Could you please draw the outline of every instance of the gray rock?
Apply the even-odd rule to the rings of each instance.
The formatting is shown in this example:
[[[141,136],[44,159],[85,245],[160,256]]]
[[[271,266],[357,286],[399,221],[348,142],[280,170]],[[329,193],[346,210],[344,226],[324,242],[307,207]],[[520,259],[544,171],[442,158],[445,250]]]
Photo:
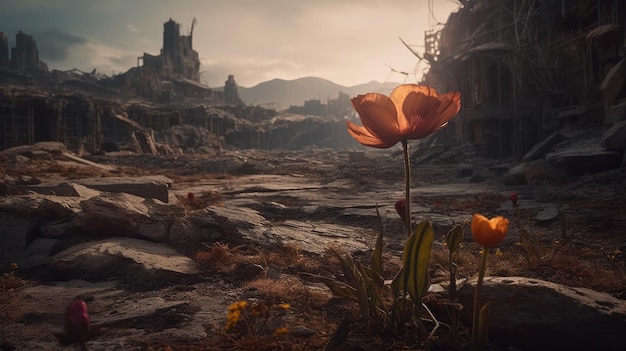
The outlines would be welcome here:
[[[559,132],[555,132],[539,143],[533,146],[524,156],[521,160],[522,163],[543,158],[547,153],[551,151],[554,146],[567,139]]]
[[[25,252],[29,242],[35,234],[33,232],[36,227],[36,220],[17,216],[11,213],[0,212],[0,243],[0,272],[6,272],[12,263],[19,262],[25,259]]]
[[[621,121],[616,123],[604,133],[601,139],[601,145],[610,150],[616,150],[623,151],[626,147],[626,121]]]
[[[617,122],[626,119],[626,100],[615,105],[609,107],[608,115],[607,117],[607,121],[609,124]]]
[[[60,142],[39,142],[32,145],[25,145],[13,147],[5,150],[0,151],[0,161],[3,161],[16,155],[25,155],[29,160],[34,152],[41,151],[47,152],[49,155],[59,156],[68,151],[67,150],[64,144]]]
[[[100,194],[100,192],[96,190],[88,188],[86,186],[71,182],[51,182],[47,183],[42,183],[34,185],[20,185],[15,188],[19,194],[24,194],[35,193],[45,195],[50,195],[76,197],[89,198]]]
[[[305,251],[321,255],[331,246],[340,247],[343,251],[348,252],[363,251],[369,248],[368,244],[364,242],[367,236],[360,234],[363,230],[358,228],[319,222],[287,220],[277,225],[273,226],[264,233],[265,241],[265,245],[274,242],[284,245],[291,245],[299,248]]]
[[[50,195],[85,197],[87,198],[95,196],[94,190],[104,192],[121,193],[125,193],[149,199],[157,199],[165,203],[169,203],[169,189],[172,183],[169,178],[162,176],[146,176],[144,177],[114,177],[92,178],[76,179],[71,181],[57,182],[50,182],[34,185],[23,185],[17,187],[19,193],[24,194],[31,192]]]
[[[623,154],[619,151],[608,150],[598,145],[589,145],[587,146],[570,148],[550,153],[546,156],[546,160],[558,167],[564,170],[571,175],[591,174],[611,169],[617,168],[621,166]]]
[[[8,196],[0,198],[0,211],[14,213],[19,216],[33,218],[40,222],[44,221],[48,221],[70,217],[81,211],[80,204],[81,198],[66,197],[51,195],[29,194],[31,195],[13,196]]]
[[[157,200],[143,198],[126,193],[104,193],[99,196],[90,198],[81,202],[80,206],[83,211],[78,216],[77,222],[92,236],[97,235],[133,236],[142,235],[160,241],[165,240],[169,222],[182,215],[183,211],[180,207],[163,203]],[[161,231],[150,233],[147,229],[161,227]]]
[[[188,216],[172,224],[168,233],[168,242],[182,251],[197,250],[202,242],[214,242],[218,240],[223,239],[223,235],[225,231],[217,222],[215,222],[213,217],[201,212],[201,213]]]
[[[474,170],[473,165],[460,163],[459,165],[458,163],[456,167],[457,171],[457,177],[464,178],[464,177],[468,177],[474,175]]]
[[[626,301],[615,298],[608,294],[581,288],[573,288],[541,280],[521,277],[488,277],[484,279],[482,302],[491,301],[489,313],[489,341],[496,345],[511,346],[525,350],[624,350],[626,343],[624,332],[626,328]],[[463,322],[471,326],[471,319],[475,279],[459,289],[459,300],[464,307]]]
[[[169,192],[172,182],[169,178],[158,175],[156,176],[132,177],[115,177],[93,178],[88,178],[77,180],[75,182],[90,188],[105,192],[126,193],[134,195],[148,199],[149,198],[157,199],[165,203],[169,203]]]
[[[198,269],[196,263],[188,257],[165,245],[152,243],[136,239],[126,238],[112,238],[103,240],[87,242],[73,246],[53,256],[49,267],[57,271],[65,272],[68,276],[79,277],[90,280],[117,277],[128,279],[138,286],[149,286],[164,283],[169,279],[197,273]]]
[[[31,159],[36,160],[42,160],[53,161],[53,159],[52,155],[48,152],[44,150],[34,150],[31,155]]]
[[[551,221],[557,219],[559,215],[559,211],[557,207],[558,206],[552,205],[546,207],[537,213],[536,218],[537,222],[546,222]]]
[[[59,240],[55,239],[37,238],[33,242],[29,244],[24,255],[24,259],[19,260],[18,263],[20,269],[28,269],[40,266],[43,266],[48,264],[50,260],[49,257]]]
[[[546,160],[540,159],[538,160],[522,163],[510,169],[503,177],[503,182],[508,185],[516,185],[531,184],[544,181],[555,182],[561,181],[568,176]]]

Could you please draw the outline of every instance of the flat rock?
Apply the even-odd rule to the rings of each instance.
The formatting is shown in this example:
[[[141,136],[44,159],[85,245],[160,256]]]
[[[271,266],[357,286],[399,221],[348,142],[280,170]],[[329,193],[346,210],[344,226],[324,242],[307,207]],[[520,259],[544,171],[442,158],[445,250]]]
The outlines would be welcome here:
[[[620,121],[616,123],[603,134],[601,141],[601,145],[611,150],[622,150],[626,149],[626,121]]]
[[[371,233],[367,233],[361,228],[311,221],[302,222],[304,221],[287,220],[277,225],[273,226],[263,234],[271,242],[281,243],[283,245],[292,245],[306,251],[322,255],[331,246],[339,247],[346,252],[364,251],[369,248],[368,243],[374,240],[367,240]]]
[[[601,146],[597,145],[589,145],[584,147],[574,147],[550,153],[546,156],[546,160],[558,167],[564,170],[571,175],[592,174],[620,167],[622,163],[622,159],[623,155],[621,151],[608,150]]]
[[[174,286],[148,292],[137,292],[126,290],[124,282],[112,280],[96,282],[74,279],[73,280],[24,287],[16,298],[15,303],[2,310],[12,316],[12,321],[0,320],[0,340],[15,346],[17,350],[56,350],[73,349],[70,347],[62,348],[53,334],[63,331],[65,307],[76,297],[86,299],[92,325],[103,330],[103,334],[94,337],[86,343],[88,350],[141,350],[152,340],[172,340],[192,342],[206,337],[212,330],[211,326],[224,323],[226,307],[233,299],[223,292],[223,287],[215,284],[199,285],[188,285],[183,291]]]
[[[63,272],[68,276],[79,277],[86,279],[100,279],[118,277],[129,279],[139,286],[149,286],[166,281],[166,278],[171,278],[198,273],[198,267],[192,259],[165,245],[152,243],[141,240],[129,238],[110,238],[103,240],[86,242],[71,247],[53,256],[50,265],[53,270]]]
[[[45,195],[50,195],[76,197],[89,198],[100,194],[100,192],[98,191],[72,181],[73,182],[50,182],[33,185],[19,185],[14,188],[18,194],[24,194],[35,193]]]
[[[93,178],[75,179],[70,181],[58,182],[49,182],[36,185],[20,186],[18,188],[22,193],[31,191],[36,193],[57,195],[64,196],[87,196],[83,190],[79,190],[76,186],[69,183],[77,184],[92,189],[104,192],[121,193],[126,193],[145,198],[152,198],[157,199],[165,203],[169,203],[169,189],[173,183],[169,178],[159,175],[154,176],[132,177],[111,177]]]
[[[552,148],[566,139],[563,134],[557,131],[552,134],[542,141],[533,146],[524,156],[521,161],[523,163],[542,158],[549,152],[552,151]]]

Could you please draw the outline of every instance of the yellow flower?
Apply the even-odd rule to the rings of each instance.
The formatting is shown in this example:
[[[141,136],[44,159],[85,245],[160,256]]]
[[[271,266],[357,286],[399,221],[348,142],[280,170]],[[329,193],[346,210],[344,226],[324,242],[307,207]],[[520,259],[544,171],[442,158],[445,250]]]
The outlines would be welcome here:
[[[411,84],[397,86],[388,97],[378,93],[368,93],[351,99],[353,107],[359,115],[364,126],[360,126],[348,121],[347,125],[349,133],[360,143],[367,146],[379,148],[389,148],[402,140],[417,139],[423,138],[446,126],[449,120],[453,118],[460,110],[461,100],[459,92],[449,92],[440,96],[435,89],[427,86]]]
[[[227,313],[227,322],[225,328],[227,330],[229,330],[235,326],[238,322],[241,314],[240,310],[235,310]]]
[[[247,305],[247,301],[239,301],[231,304],[227,309],[227,313],[226,315],[227,321],[225,329],[228,330],[232,328],[237,324],[239,320],[241,315],[241,311],[245,309]]]
[[[508,228],[509,220],[501,216],[500,216],[489,219],[482,215],[478,214],[474,214],[471,224],[471,228],[474,239],[478,244],[487,247],[491,247],[500,243],[506,235]]]
[[[243,309],[247,306],[247,302],[245,301],[239,301],[232,304],[228,307],[228,311],[242,310]]]
[[[275,333],[277,335],[283,335],[289,333],[289,329],[286,327],[276,328]]]

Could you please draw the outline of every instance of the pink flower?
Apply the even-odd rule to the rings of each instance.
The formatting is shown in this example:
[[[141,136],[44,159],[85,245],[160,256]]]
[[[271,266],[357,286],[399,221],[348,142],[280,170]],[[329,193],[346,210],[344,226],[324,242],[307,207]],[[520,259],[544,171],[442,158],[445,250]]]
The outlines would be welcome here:
[[[404,221],[406,221],[406,203],[405,199],[400,199],[402,200],[398,200],[395,204],[395,208],[398,214],[403,220]]]
[[[87,308],[87,304],[82,300],[78,299],[75,300],[67,306],[66,311],[65,330],[69,337],[77,341],[81,340],[88,334],[90,326],[90,321]]]
[[[510,196],[510,201],[512,202],[513,206],[517,207],[518,205],[518,194],[516,192],[512,192]]]

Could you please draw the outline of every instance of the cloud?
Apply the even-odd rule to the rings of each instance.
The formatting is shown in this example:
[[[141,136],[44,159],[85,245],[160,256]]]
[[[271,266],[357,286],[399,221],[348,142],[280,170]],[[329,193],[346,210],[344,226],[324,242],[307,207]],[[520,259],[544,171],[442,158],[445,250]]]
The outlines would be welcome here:
[[[130,24],[127,24],[126,27],[132,32],[137,32],[139,31],[139,27],[138,29],[137,27]]]
[[[97,40],[88,38],[74,37],[73,40],[66,40],[48,41],[41,47],[37,39],[37,43],[40,53],[40,59],[47,63],[50,69],[68,70],[75,68],[85,71],[90,71],[95,68],[98,71],[107,75],[111,75],[125,72],[137,64],[137,58],[135,53],[109,46]]]
[[[88,40],[83,37],[57,29],[50,29],[52,30],[39,31],[32,34],[33,38],[36,42],[39,51],[40,59],[44,61],[62,61],[68,59],[73,46],[85,44]]]

